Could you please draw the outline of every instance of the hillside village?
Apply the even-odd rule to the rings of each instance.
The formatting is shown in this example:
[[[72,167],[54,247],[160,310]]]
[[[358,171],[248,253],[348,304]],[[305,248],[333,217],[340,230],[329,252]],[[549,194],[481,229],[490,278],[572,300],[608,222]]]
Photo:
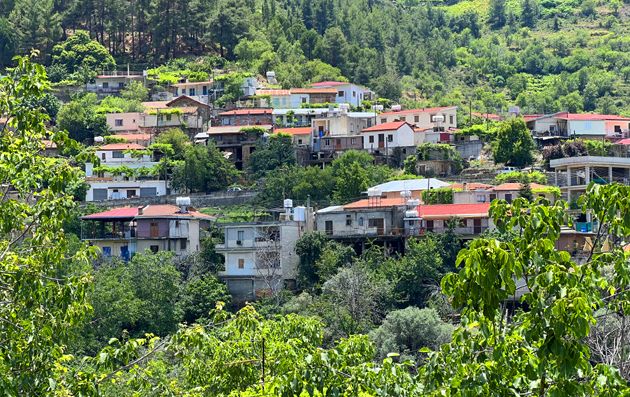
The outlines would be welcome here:
[[[0,369],[0,389],[8,396],[347,396],[623,396],[630,391],[630,260],[630,49],[627,0],[445,0],[440,2],[359,0],[201,0],[73,1],[0,0]]]

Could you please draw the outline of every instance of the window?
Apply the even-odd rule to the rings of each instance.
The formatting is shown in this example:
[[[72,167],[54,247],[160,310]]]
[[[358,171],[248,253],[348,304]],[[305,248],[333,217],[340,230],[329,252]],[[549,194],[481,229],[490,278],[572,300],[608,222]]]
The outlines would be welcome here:
[[[454,117],[455,116],[451,115],[449,117],[449,122],[452,126],[454,123]]]
[[[102,252],[104,257],[111,257],[111,247],[104,246],[106,247],[102,247]]]
[[[351,145],[355,145],[356,143],[356,138],[351,138]]]
[[[623,132],[621,130],[621,126],[617,125],[615,125],[614,127],[614,131],[615,133],[619,133]]]
[[[361,216],[358,220],[358,225],[362,227],[363,225],[364,227],[364,218],[362,217]]]
[[[167,113],[166,118],[167,121],[171,121],[172,117],[172,114],[168,114]]]
[[[175,88],[174,91],[174,96],[179,96],[178,93],[178,88]]]
[[[352,222],[351,215],[349,214],[347,215],[346,216],[346,226],[352,226]]]
[[[203,96],[207,95],[208,91],[208,90],[207,86],[203,85],[205,86],[202,86],[202,95],[205,95]]]
[[[108,89],[109,87],[109,83],[107,82],[103,82],[102,84],[102,88],[104,89]]]
[[[125,83],[123,82],[119,82],[118,84],[118,88],[121,89],[125,87]]]
[[[407,121],[407,117],[405,116],[402,117],[401,116],[399,121],[405,121],[406,122]]]
[[[352,91],[352,96],[355,97],[356,97],[356,91]]]
[[[393,142],[393,135],[391,134],[389,134],[387,138],[388,142]]]
[[[101,154],[101,159],[104,160],[106,159],[106,154],[104,153]]]
[[[386,123],[387,121],[387,119],[385,118],[381,118],[381,123]]]
[[[115,126],[118,127],[122,127],[123,125],[123,119],[115,119]]]
[[[306,102],[307,104],[307,99],[306,97],[302,97],[301,99],[301,103],[305,104]]]
[[[333,233],[333,222],[332,220],[329,220],[325,221],[325,231],[326,235],[332,235]]]
[[[486,196],[484,195],[477,195],[476,200],[477,202],[481,203],[485,203],[486,201]]]
[[[159,246],[157,245],[152,245],[151,244],[150,249],[152,253],[157,253],[159,250]]]
[[[189,117],[188,115],[184,115],[183,118],[184,122],[187,122],[189,118]]]
[[[186,250],[187,246],[187,240],[185,239],[181,239],[180,242],[180,250]]]
[[[430,115],[430,120],[431,122],[435,122],[435,116],[437,115]]]
[[[243,258],[239,258],[238,261],[238,268],[240,269],[244,269],[245,260]]]
[[[124,158],[124,153],[121,151],[112,151],[112,157],[115,158]]]
[[[369,143],[374,143],[374,136],[372,135],[373,136],[369,136]]]
[[[512,194],[505,194],[505,198],[506,202],[511,203],[512,201]]]
[[[244,239],[244,231],[240,230],[241,231],[237,231],[237,244],[241,245]]]
[[[329,146],[330,144],[330,139],[325,139],[324,142],[325,145]]]
[[[302,139],[298,139],[298,144],[301,144],[299,145],[303,144],[303,143]]]
[[[415,123],[419,122],[420,117],[417,115],[415,116],[414,117],[414,122],[417,122]]]
[[[181,221],[177,220],[175,222],[175,227],[178,228],[180,227],[180,222]]]
[[[194,88],[190,88],[189,91],[190,96],[195,96],[195,90]]]
[[[340,97],[344,97],[344,91],[338,91],[337,96]]]

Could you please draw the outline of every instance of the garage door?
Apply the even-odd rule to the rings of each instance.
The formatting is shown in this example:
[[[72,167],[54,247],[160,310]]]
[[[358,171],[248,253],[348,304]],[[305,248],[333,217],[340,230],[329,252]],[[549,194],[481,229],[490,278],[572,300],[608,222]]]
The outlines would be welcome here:
[[[140,191],[140,197],[152,197],[157,196],[157,188],[153,187],[149,188],[141,188]]]
[[[93,189],[93,200],[96,201],[100,201],[107,200],[107,189]]]
[[[227,280],[227,284],[229,292],[236,300],[240,300],[251,299],[254,297],[253,290],[253,280],[249,279],[233,279],[231,280]]]

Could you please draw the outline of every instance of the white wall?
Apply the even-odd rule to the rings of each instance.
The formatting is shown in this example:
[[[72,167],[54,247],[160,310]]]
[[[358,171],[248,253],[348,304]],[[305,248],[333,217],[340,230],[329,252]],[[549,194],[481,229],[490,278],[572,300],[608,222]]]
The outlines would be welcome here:
[[[404,125],[397,130],[366,132],[362,133],[364,145],[364,149],[369,150],[373,149],[378,151],[378,136],[382,134],[384,135],[385,145],[388,149],[399,147],[412,147],[416,145],[414,133],[413,129],[408,125]],[[370,143],[370,137],[373,137],[373,143]],[[390,135],[392,138],[392,142],[388,141]]]
[[[377,123],[382,124],[387,122],[400,121],[406,121],[418,128],[423,129],[434,128],[438,124],[432,121],[431,117],[437,115],[444,115],[444,122],[440,123],[440,127],[444,127],[445,129],[457,127],[457,111],[455,107],[451,109],[448,109],[437,112],[427,112],[421,109],[418,109],[414,112],[408,111],[394,112],[390,114],[382,114],[377,116]]]
[[[605,121],[601,120],[569,120],[567,124],[567,133],[569,137],[574,134],[579,135],[587,135],[606,136],[606,125]]]
[[[345,85],[340,85],[331,88],[335,88],[338,92],[336,96],[336,103],[348,103],[353,106],[358,107],[366,97],[370,97],[371,91],[353,84],[349,84]],[[343,92],[343,96],[339,96],[339,92]]]
[[[151,180],[142,180],[138,181],[86,181],[90,186],[86,194],[86,202],[94,201],[94,189],[108,189],[107,199],[114,199],[117,197],[114,191],[117,190],[121,196],[126,198],[127,190],[136,190],[135,195],[140,196],[140,188],[156,188],[157,196],[163,196],[167,194],[166,190],[165,181]]]

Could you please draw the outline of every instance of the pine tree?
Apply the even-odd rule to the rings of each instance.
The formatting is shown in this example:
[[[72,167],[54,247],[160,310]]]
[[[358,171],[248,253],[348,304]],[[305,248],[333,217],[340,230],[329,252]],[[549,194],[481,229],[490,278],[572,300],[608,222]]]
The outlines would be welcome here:
[[[523,26],[530,27],[535,27],[538,17],[538,5],[536,0],[522,0],[521,17],[521,22]]]
[[[313,11],[312,7],[311,0],[303,0],[302,3],[302,19],[305,26],[308,31],[314,27],[313,22]]]
[[[266,24],[269,22],[270,18],[270,12],[268,0],[263,0],[262,9],[262,16],[263,20]]]
[[[495,28],[499,28],[504,27],[506,20],[505,0],[490,0],[489,19],[489,23]]]

